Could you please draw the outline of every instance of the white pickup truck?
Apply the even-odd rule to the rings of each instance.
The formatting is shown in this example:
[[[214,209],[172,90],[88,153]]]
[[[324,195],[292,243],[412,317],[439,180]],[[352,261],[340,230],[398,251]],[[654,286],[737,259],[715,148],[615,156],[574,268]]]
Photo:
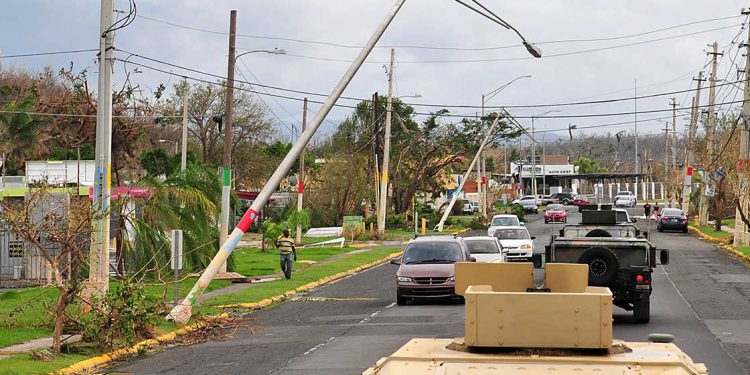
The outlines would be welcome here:
[[[615,206],[620,207],[635,207],[637,203],[637,198],[632,192],[628,191],[619,191],[615,196],[613,202]]]

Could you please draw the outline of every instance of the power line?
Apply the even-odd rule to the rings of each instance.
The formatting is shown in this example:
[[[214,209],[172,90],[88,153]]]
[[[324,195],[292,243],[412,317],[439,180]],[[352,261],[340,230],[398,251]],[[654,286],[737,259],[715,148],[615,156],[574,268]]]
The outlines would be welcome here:
[[[533,108],[575,106],[580,105],[613,103],[623,101],[631,101],[635,99],[643,99],[692,92],[689,88],[688,90],[680,90],[654,94],[642,95],[634,97],[627,97],[587,101],[560,103],[552,103],[525,105],[485,106],[485,109],[496,110],[503,108],[511,108],[515,109],[524,108]],[[131,56],[196,73],[219,79],[225,80],[226,77],[173,63],[118,49],[118,51],[127,53]],[[304,95],[323,97],[327,97],[327,94],[313,92],[286,88],[243,81],[238,82],[270,89]],[[431,104],[417,103],[410,103],[404,102],[404,104],[414,107],[457,108],[480,109],[482,106],[472,105]],[[346,96],[342,96],[341,99],[351,100],[360,102],[368,99]],[[300,100],[301,99],[275,94],[267,93],[265,94],[273,97]],[[715,84],[716,87],[742,82],[742,80]],[[126,62],[154,70],[158,69],[130,61]]]
[[[294,135],[296,135],[294,130],[282,120],[264,100],[260,95],[256,95],[260,101],[270,112],[279,122],[281,124]],[[245,80],[249,80],[243,73],[242,69],[237,69]],[[240,63],[247,68],[247,66],[240,59]],[[272,97],[269,97],[275,101],[276,99]],[[248,70],[252,75],[252,73],[248,68]],[[281,106],[277,101],[276,103]]]
[[[560,115],[544,116],[540,118],[553,119],[603,117],[633,115],[635,112],[616,112],[614,113],[582,114],[566,115]],[[189,79],[213,85],[226,86],[224,83],[210,81],[180,74],[131,61],[126,62],[138,66],[148,69],[175,76],[186,77]],[[302,101],[305,99],[291,96],[260,92],[253,89],[241,88],[235,89],[254,93],[260,95],[266,95],[291,100]],[[637,113],[655,113],[672,111],[670,109],[659,109],[655,110],[639,111]],[[730,101],[732,102],[717,103],[716,106],[728,105],[742,103],[745,101]],[[441,117],[465,118],[467,116],[448,114],[444,114],[439,116]],[[334,104],[334,106],[343,108],[356,109],[356,106],[340,104]],[[428,116],[432,115],[431,113],[419,112],[414,112],[415,115],[423,115]],[[515,116],[515,118],[530,119],[532,116]],[[310,103],[319,104],[324,104],[321,101],[309,100]],[[708,107],[707,106],[698,106],[699,108]],[[251,83],[239,81],[242,83],[250,84]],[[512,108],[510,105],[504,108]]]
[[[736,24],[727,26],[694,32],[641,41],[609,46],[562,53],[548,54],[543,57],[546,59],[556,57],[570,56],[594,52],[598,52],[627,47],[652,43],[717,31],[736,27],[741,24]],[[500,58],[468,59],[448,60],[403,60],[399,63],[406,64],[426,64],[477,63],[496,62],[528,60],[536,58],[528,55],[522,57]],[[353,60],[311,56],[287,53],[286,56],[313,60],[346,63],[352,63]],[[374,64],[384,64],[384,61],[365,61],[365,63]],[[238,49],[247,50],[242,48]]]
[[[671,26],[627,35],[597,38],[556,40],[537,42],[536,45],[552,44],[596,42],[627,39],[661,32],[693,25],[743,17],[739,15],[732,16],[722,17],[700,20]],[[363,49],[361,45],[348,44],[326,41],[262,35],[242,34],[236,34],[237,37],[253,39],[269,40],[328,46],[349,49]],[[456,51],[484,51],[499,50],[519,47],[518,44],[510,45],[483,47],[430,46],[418,45],[378,45],[374,48],[387,49],[393,48],[404,49],[441,50]],[[184,25],[165,20],[139,14],[136,16],[153,22],[165,24],[174,27],[199,32],[224,36],[229,34],[226,32]]]
[[[79,50],[73,50],[59,51],[45,52],[29,53],[10,55],[0,55],[0,59],[11,58],[27,57],[44,56],[54,55],[69,54],[81,53],[86,52],[97,52],[99,49],[81,49]]]

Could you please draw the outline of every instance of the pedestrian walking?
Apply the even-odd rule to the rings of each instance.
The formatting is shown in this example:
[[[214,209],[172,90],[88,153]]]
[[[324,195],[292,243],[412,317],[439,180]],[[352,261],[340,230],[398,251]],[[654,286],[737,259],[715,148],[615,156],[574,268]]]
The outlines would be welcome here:
[[[296,258],[296,251],[294,241],[290,238],[290,234],[288,229],[284,229],[282,234],[278,237],[275,243],[280,252],[280,263],[281,269],[287,279],[291,279],[293,259],[294,261]]]
[[[656,219],[658,220],[659,216],[660,206],[659,208],[659,203],[657,200],[655,203],[654,210],[654,214]]]

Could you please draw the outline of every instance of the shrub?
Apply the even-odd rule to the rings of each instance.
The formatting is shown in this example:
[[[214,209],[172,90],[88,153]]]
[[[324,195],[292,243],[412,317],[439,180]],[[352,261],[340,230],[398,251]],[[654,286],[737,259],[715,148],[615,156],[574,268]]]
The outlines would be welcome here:
[[[474,216],[471,221],[468,222],[468,228],[472,230],[478,230],[487,229],[487,226],[481,216]]]
[[[400,214],[390,214],[386,216],[386,227],[389,228],[405,228],[406,226],[406,220],[404,215]]]

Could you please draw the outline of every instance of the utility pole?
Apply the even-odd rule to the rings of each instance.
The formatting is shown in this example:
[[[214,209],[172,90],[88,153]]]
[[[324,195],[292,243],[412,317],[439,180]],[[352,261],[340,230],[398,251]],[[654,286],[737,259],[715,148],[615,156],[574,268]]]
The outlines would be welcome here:
[[[531,134],[532,142],[531,146],[532,180],[532,184],[531,186],[532,190],[532,194],[535,199],[535,203],[536,201],[538,205],[537,198],[537,192],[536,169],[536,158],[535,160],[536,152],[535,127],[534,125],[535,121],[535,118],[536,117],[532,116],[531,121],[532,126],[531,127]]]
[[[189,85],[186,77],[184,78],[185,90],[183,94],[183,111],[182,132],[181,147],[182,151],[181,158],[181,171],[184,171],[186,169],[187,161],[187,142],[188,112],[189,90]]]
[[[388,83],[388,92],[386,113],[383,158],[382,174],[380,180],[380,198],[377,221],[378,223],[378,236],[382,239],[385,235],[385,222],[387,206],[388,183],[390,144],[391,133],[392,111],[393,87],[395,49],[390,49],[390,59]]]
[[[694,163],[693,144],[697,130],[700,104],[701,87],[703,80],[704,82],[702,70],[699,74],[697,79],[693,79],[697,81],[696,93],[693,99],[691,115],[688,133],[688,143],[686,151],[686,164],[683,186],[683,209],[687,215],[689,214],[690,204],[690,196],[692,193],[692,178]]]
[[[304,159],[305,155],[304,148],[303,148],[300,154],[299,161],[299,175],[298,184],[297,207],[297,211],[301,212],[303,208],[304,181],[305,179],[305,163]],[[308,100],[305,96],[303,103],[303,112],[301,130],[303,132],[305,131],[307,119]],[[298,224],[296,228],[296,243],[301,245],[302,241],[302,227]]]
[[[712,65],[709,92],[708,117],[707,133],[706,137],[709,141],[707,162],[704,166],[709,177],[714,167],[713,163],[714,159],[716,138],[715,131],[715,100],[716,92],[717,56],[722,54],[718,52],[718,43],[714,42],[711,46],[713,51],[708,53],[712,56]],[[699,221],[700,226],[706,226],[708,221],[708,203],[705,194],[706,180],[702,183],[704,187],[700,202]]]
[[[665,148],[664,149],[664,177],[665,185],[668,180],[669,164],[669,131],[670,131],[668,122],[665,122],[664,133]]]
[[[677,134],[676,129],[676,109],[678,105],[676,102],[676,98],[672,97],[671,99],[672,113],[672,143],[671,147],[672,157],[672,164],[671,166],[672,170],[676,169],[676,138]]]
[[[100,217],[95,220],[91,240],[89,279],[91,294],[100,298],[104,296],[108,288],[110,218],[109,210],[111,181],[110,177],[112,134],[112,98],[111,81],[114,46],[114,32],[112,27],[114,0],[102,0],[100,14],[99,50],[98,63],[99,64],[95,154],[96,161],[95,180],[93,202],[94,209],[99,211]]]
[[[637,108],[637,77],[634,80],[634,134],[635,142],[634,146],[635,150],[635,160],[634,171],[636,175],[635,179],[634,194],[637,200],[638,194],[638,189],[639,177],[640,169],[639,171],[638,148],[638,131]]]
[[[236,55],[236,24],[237,10],[230,10],[230,17],[229,46],[227,77],[227,88],[223,123],[224,127],[224,147],[222,175],[222,200],[220,218],[220,243],[225,243],[229,229],[230,207],[232,155],[232,119],[234,95],[234,82]],[[226,272],[226,262],[221,265],[219,272]]]
[[[744,223],[740,209],[746,216],[750,207],[750,199],[748,181],[748,174],[750,174],[750,89],[750,51],[746,55],[746,65],[744,73],[744,97],[742,113],[743,121],[743,125],[741,130],[739,162],[739,183],[738,188],[739,198],[735,216],[735,225],[734,246],[746,246],[750,245],[750,234],[748,226]],[[748,40],[742,47],[750,47],[750,27],[748,27]],[[743,15],[750,14],[750,11],[742,11]]]

